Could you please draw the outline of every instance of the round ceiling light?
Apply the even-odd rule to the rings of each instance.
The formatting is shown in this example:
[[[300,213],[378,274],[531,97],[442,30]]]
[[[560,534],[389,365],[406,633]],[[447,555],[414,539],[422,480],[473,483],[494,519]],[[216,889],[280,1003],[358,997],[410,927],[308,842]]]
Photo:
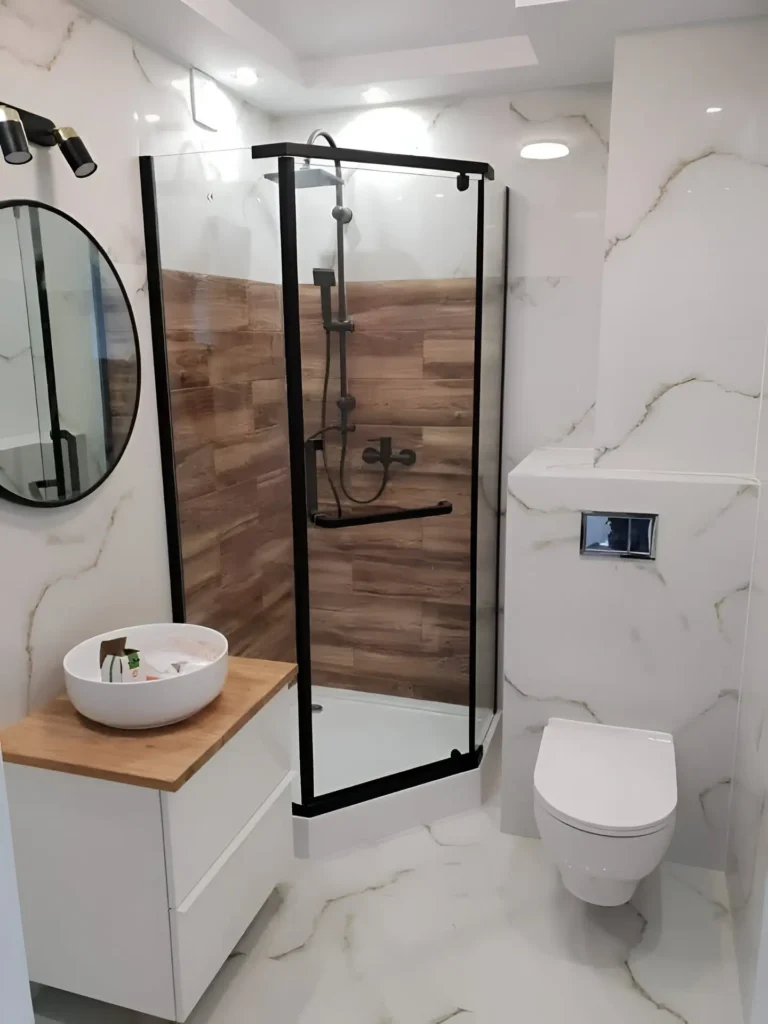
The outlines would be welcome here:
[[[522,147],[520,154],[524,159],[543,160],[557,159],[569,155],[570,151],[569,147],[563,143],[555,142],[538,142],[528,144]]]
[[[362,96],[365,101],[372,104],[385,103],[389,98],[389,94],[383,88],[374,85],[363,91]]]
[[[251,67],[240,67],[235,72],[235,78],[242,86],[252,86],[258,83],[259,79],[257,73]]]

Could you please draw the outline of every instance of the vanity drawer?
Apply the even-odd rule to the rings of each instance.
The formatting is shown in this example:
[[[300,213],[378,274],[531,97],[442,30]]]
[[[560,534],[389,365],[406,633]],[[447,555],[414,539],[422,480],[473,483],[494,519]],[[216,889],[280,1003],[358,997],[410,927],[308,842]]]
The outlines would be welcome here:
[[[199,881],[282,781],[290,769],[290,698],[286,687],[279,693],[245,726],[217,752],[215,756],[176,793],[162,793],[163,820],[170,908],[179,907]]]
[[[293,855],[292,830],[291,774],[289,774],[247,824],[231,845],[200,881],[179,907],[170,911],[177,1019],[185,1020],[277,883],[287,877]]]

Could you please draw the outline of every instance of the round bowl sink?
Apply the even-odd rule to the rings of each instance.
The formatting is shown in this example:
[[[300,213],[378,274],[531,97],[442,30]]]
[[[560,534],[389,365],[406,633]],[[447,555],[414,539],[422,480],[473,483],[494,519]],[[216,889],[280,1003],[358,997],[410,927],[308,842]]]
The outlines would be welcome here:
[[[91,638],[71,649],[63,662],[67,692],[75,708],[84,716],[107,726],[124,729],[147,729],[179,722],[205,707],[221,692],[227,675],[228,647],[226,638],[215,630],[191,624],[152,624],[114,630]],[[145,663],[167,665],[173,662],[185,662],[180,674],[140,681],[111,682],[101,680],[100,651],[102,641],[126,637],[126,646],[140,651]]]

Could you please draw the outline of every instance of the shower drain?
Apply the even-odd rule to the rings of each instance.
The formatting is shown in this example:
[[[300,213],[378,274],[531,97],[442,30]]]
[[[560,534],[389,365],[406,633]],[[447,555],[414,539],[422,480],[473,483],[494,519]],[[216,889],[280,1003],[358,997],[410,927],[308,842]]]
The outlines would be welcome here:
[[[311,703],[311,709],[312,713],[319,713],[323,711],[323,706],[318,703]]]

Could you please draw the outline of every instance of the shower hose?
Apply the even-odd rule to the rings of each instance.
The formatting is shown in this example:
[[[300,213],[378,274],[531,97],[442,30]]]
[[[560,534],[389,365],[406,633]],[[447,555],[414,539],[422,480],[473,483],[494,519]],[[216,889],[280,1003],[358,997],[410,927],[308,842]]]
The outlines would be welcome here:
[[[349,428],[343,423],[327,426],[327,408],[331,361],[331,331],[326,331],[325,365],[321,412],[321,429],[313,437],[323,436],[332,430],[339,430],[341,437],[341,449],[339,465],[339,487],[344,496],[353,503],[359,505],[368,505],[379,499],[384,492],[389,481],[389,465],[382,466],[382,478],[377,490],[371,497],[359,498],[352,493],[345,479]],[[326,445],[322,444],[322,453],[323,467],[332,492],[338,518],[342,518],[342,508],[339,492],[329,467]]]

